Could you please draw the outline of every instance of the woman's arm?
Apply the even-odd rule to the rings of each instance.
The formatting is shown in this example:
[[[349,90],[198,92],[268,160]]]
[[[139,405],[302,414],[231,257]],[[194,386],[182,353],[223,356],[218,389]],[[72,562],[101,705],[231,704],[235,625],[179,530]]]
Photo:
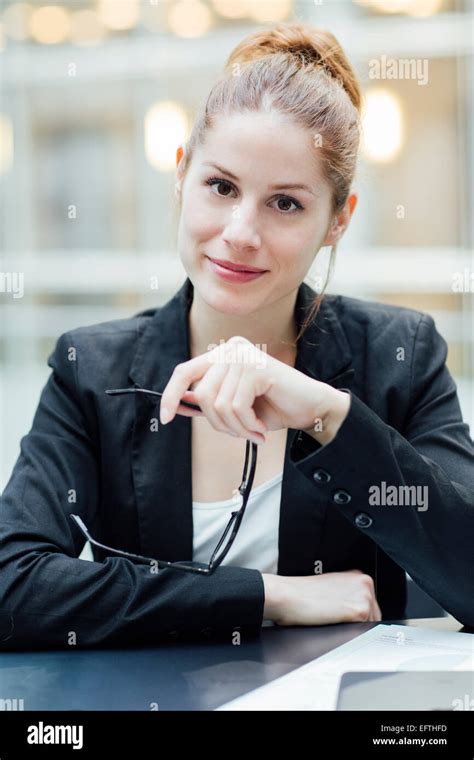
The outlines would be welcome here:
[[[402,434],[386,423],[353,393],[349,412],[331,443],[322,445],[305,433],[294,444],[289,455],[295,465],[312,483],[318,499],[328,501],[328,509],[338,509],[354,525],[369,536],[389,555],[430,595],[463,624],[474,626],[474,447],[467,424],[463,422],[455,384],[445,364],[447,348],[430,315],[421,315],[414,341],[410,404]],[[333,498],[336,489],[346,491],[350,500],[343,504]],[[314,477],[316,470],[326,470],[331,480]]]
[[[264,574],[265,597],[264,618],[269,619],[280,625],[324,625],[338,623],[380,621],[382,617],[380,608],[376,599],[373,578],[357,569],[348,571],[336,572],[307,576],[284,576]]]
[[[257,570],[231,567],[218,567],[212,576],[203,577],[166,568],[155,575],[147,565],[137,565],[125,558],[111,557],[100,563],[77,559],[85,543],[69,515],[73,512],[79,514],[94,534],[100,535],[100,505],[99,458],[96,443],[89,435],[75,380],[75,361],[71,360],[72,336],[66,333],[60,337],[48,362],[53,370],[42,392],[31,430],[21,439],[21,452],[0,501],[0,650],[4,649],[155,643],[160,636],[195,635],[238,628],[259,630],[263,616],[264,588],[261,574]]]

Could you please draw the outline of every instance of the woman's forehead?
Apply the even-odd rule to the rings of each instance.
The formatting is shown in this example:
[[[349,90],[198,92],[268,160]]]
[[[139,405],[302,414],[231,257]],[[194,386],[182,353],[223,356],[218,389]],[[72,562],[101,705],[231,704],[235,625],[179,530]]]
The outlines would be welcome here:
[[[259,119],[256,113],[254,119],[243,117],[239,114],[235,118],[229,117],[208,131],[205,141],[196,152],[196,164],[204,168],[219,167],[224,168],[228,174],[240,179],[260,177],[270,184],[274,183],[303,184],[314,190],[314,186],[322,182],[322,169],[311,131],[296,125],[272,122],[264,118]]]

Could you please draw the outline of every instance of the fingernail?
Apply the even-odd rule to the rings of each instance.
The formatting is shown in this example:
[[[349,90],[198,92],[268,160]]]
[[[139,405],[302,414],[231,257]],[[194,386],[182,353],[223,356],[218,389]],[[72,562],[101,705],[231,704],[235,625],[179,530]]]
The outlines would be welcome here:
[[[160,417],[161,423],[165,425],[169,422],[171,418],[171,414],[170,410],[166,407],[161,407],[160,412]]]

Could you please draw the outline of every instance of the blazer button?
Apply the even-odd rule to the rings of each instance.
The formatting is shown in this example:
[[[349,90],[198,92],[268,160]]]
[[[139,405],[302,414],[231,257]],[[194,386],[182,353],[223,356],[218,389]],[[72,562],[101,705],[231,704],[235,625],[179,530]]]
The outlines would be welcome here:
[[[335,491],[333,495],[333,501],[337,504],[343,505],[349,503],[351,500],[351,495],[346,491],[342,489],[338,489],[340,490]]]
[[[316,469],[313,473],[313,478],[315,482],[320,483],[326,483],[330,481],[331,477],[331,476],[326,470],[322,469]]]
[[[356,515],[355,519],[355,523],[358,528],[368,528],[373,524],[373,520],[371,516],[363,512],[361,512]]]

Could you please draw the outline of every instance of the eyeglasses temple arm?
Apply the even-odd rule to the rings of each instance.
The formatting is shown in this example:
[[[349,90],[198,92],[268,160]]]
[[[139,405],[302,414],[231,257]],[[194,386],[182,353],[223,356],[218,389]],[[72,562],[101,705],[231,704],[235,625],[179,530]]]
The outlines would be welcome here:
[[[91,536],[86,526],[79,515],[70,513],[70,516],[74,521],[86,538],[94,545],[108,552],[112,552],[125,558],[142,561],[148,564],[153,562],[157,564],[159,568],[175,568],[193,572],[197,574],[209,574],[208,568],[195,568],[176,562],[175,563],[142,556],[128,552],[124,550],[115,549],[99,542]]]
[[[234,522],[233,529],[227,545],[219,560],[219,565],[223,560],[231,547],[234,539],[239,529],[247,505],[255,474],[257,459],[257,444],[247,440],[246,445],[246,454],[244,468],[244,476],[241,485],[238,489],[242,496],[242,505],[238,511],[233,512],[221,538],[218,543],[213,553],[209,563],[210,570],[214,570],[214,562],[219,550],[227,535],[233,520]],[[252,454],[252,460],[248,480],[246,480],[246,472],[248,465],[250,450]]]
[[[106,389],[105,393],[109,395],[119,395],[131,393],[143,393],[151,395],[162,396],[164,393],[151,390],[150,389],[138,388],[133,387],[134,388]],[[181,400],[180,403],[182,405],[198,411],[202,411],[200,406],[191,403],[183,400]]]

